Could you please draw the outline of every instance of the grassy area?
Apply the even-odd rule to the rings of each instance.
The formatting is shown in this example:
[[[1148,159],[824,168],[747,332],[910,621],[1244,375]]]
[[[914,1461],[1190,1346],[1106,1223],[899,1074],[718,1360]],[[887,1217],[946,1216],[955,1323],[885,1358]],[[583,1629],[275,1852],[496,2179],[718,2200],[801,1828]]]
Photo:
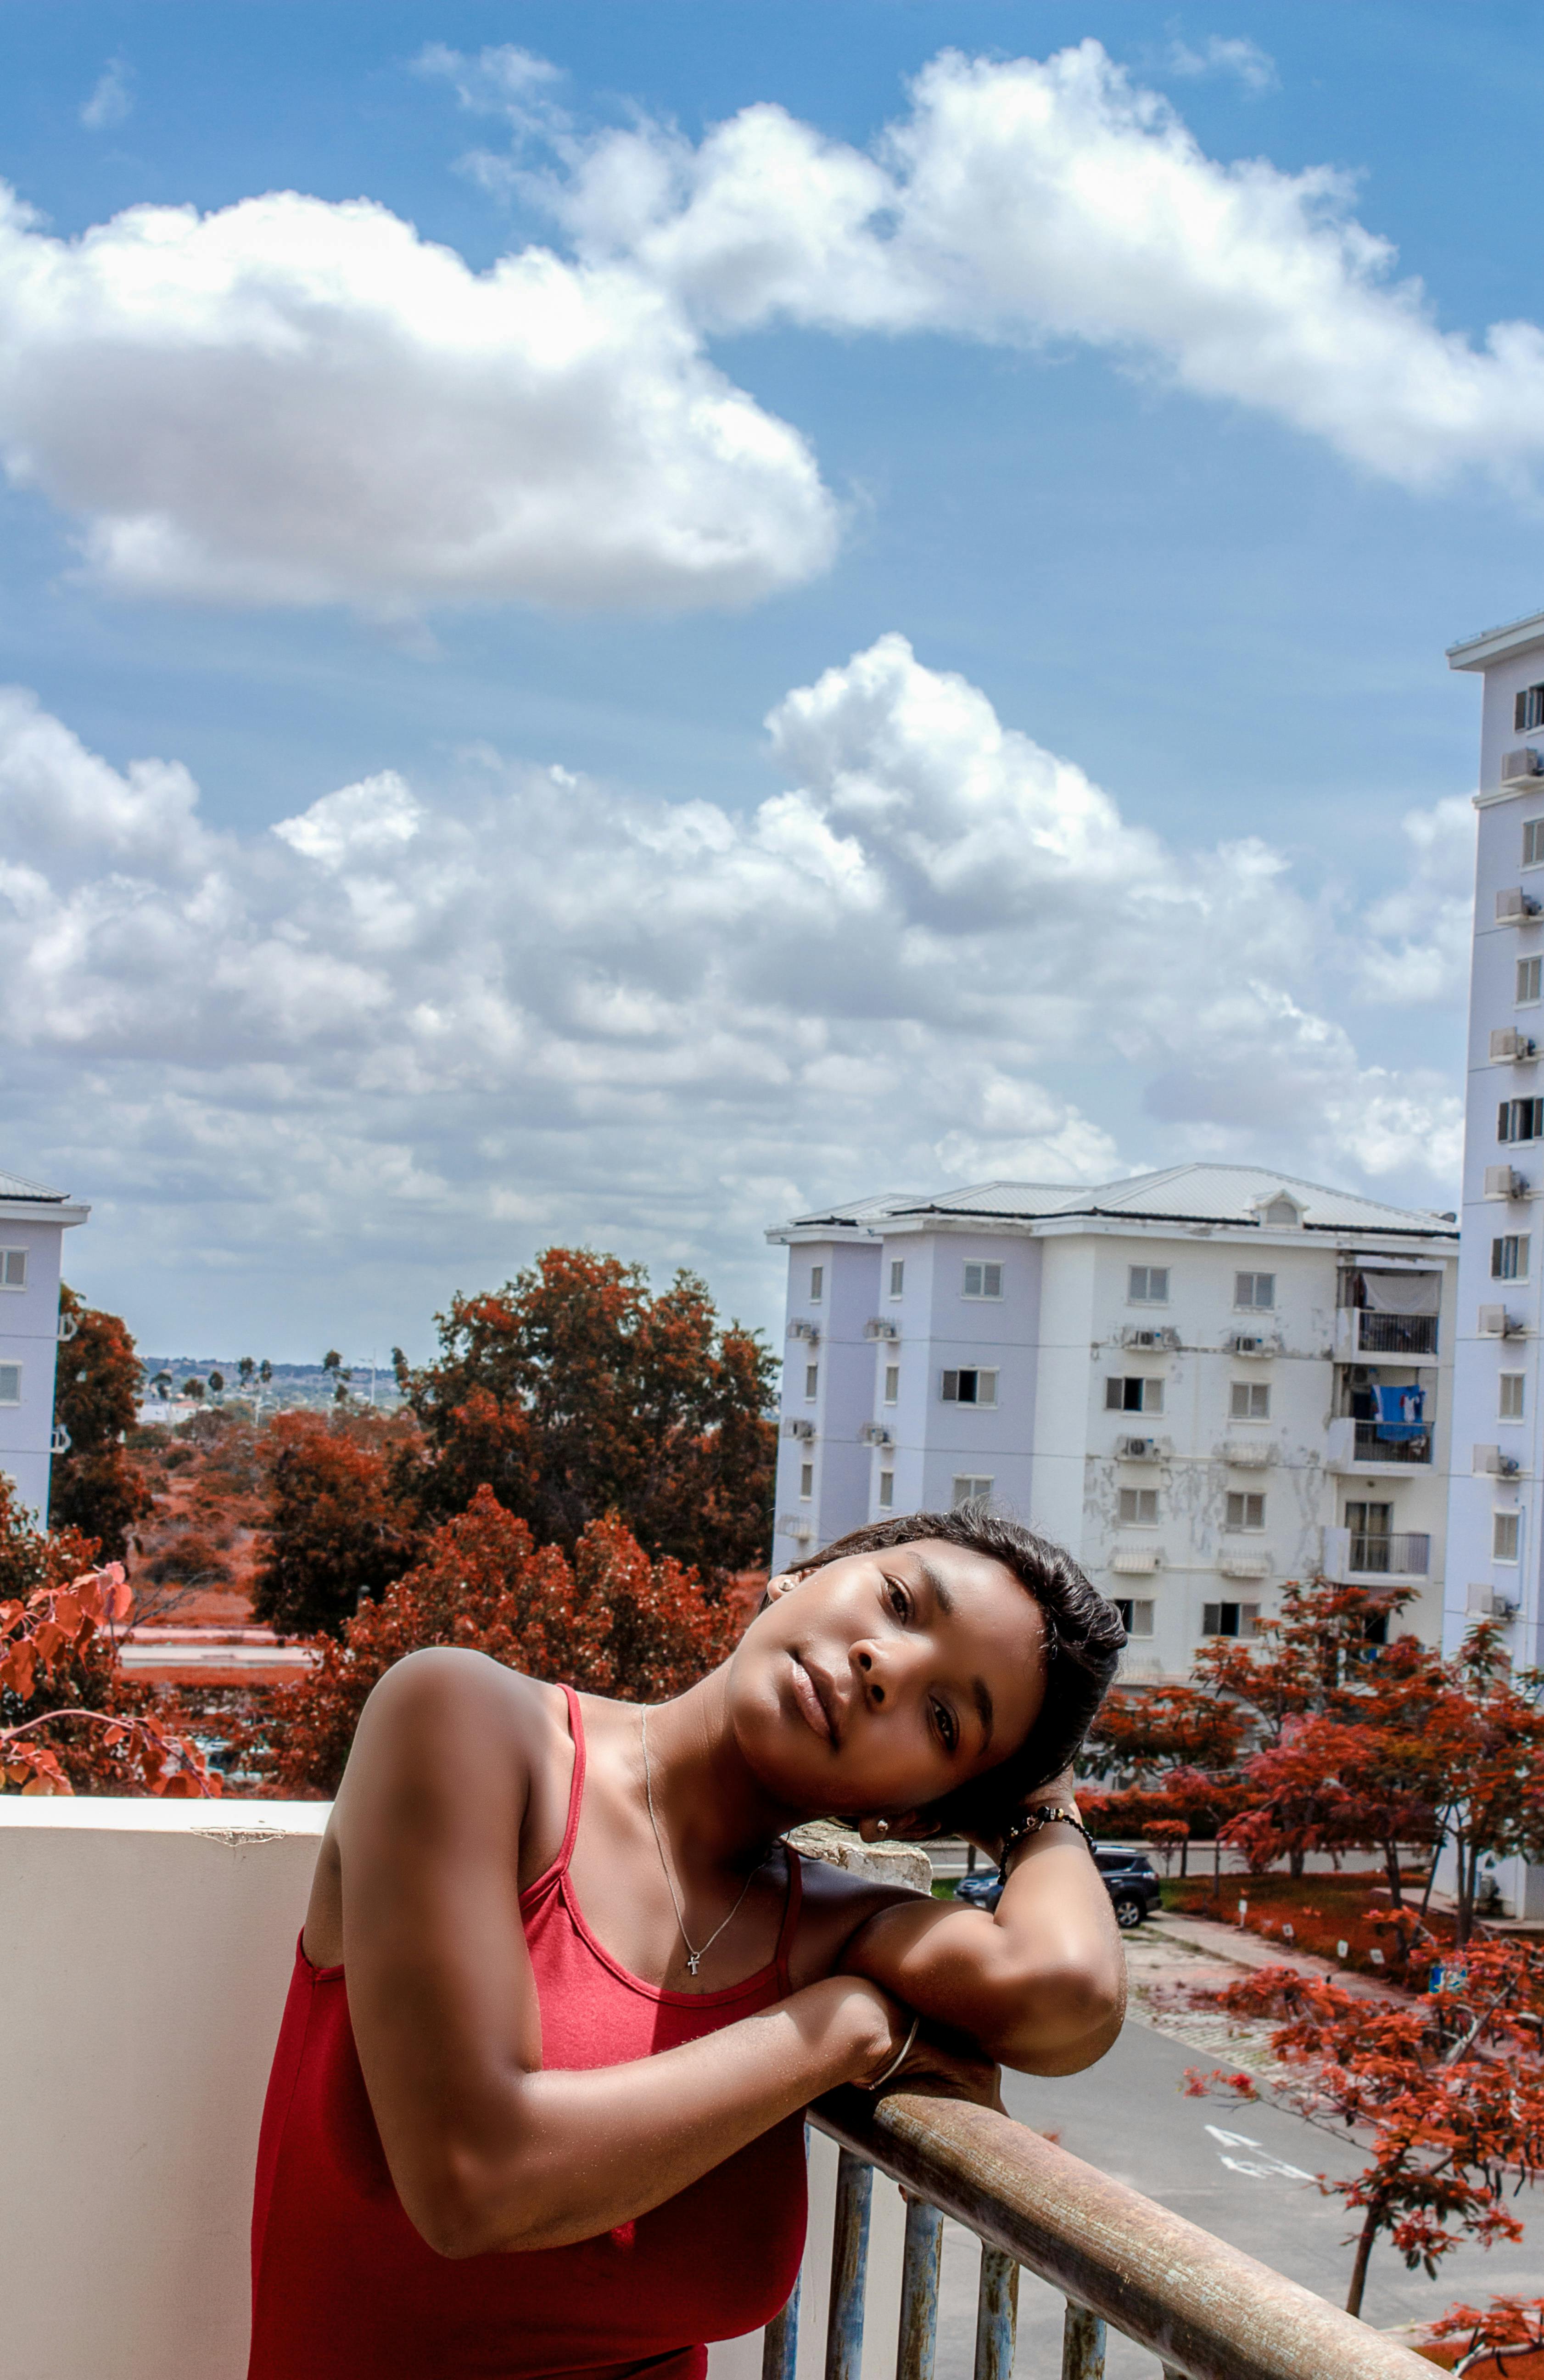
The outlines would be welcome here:
[[[1237,1923],[1239,1901],[1247,1903],[1246,1929],[1266,1940],[1321,1957],[1366,1973],[1397,1979],[1401,1971],[1396,1934],[1389,1921],[1389,1901],[1370,1900],[1373,1888],[1386,1884],[1382,1870],[1309,1875],[1299,1880],[1285,1875],[1224,1876],[1219,1906],[1210,1876],[1165,1879],[1163,1904],[1169,1911]],[[1439,1940],[1451,1939],[1451,1925],[1433,1913],[1426,1921]],[[1406,1902],[1417,1908],[1423,1883],[1406,1884]],[[1382,1964],[1371,1955],[1375,1949],[1382,1953]]]

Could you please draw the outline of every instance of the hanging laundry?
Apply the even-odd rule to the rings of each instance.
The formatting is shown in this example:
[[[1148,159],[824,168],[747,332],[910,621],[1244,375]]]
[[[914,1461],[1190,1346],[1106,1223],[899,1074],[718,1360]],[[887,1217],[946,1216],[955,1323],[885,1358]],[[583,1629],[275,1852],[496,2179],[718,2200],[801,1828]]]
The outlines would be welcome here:
[[[1425,1406],[1427,1391],[1422,1386],[1398,1385],[1378,1385],[1372,1391],[1376,1405],[1378,1439],[1383,1442],[1398,1442],[1415,1439],[1427,1434]]]

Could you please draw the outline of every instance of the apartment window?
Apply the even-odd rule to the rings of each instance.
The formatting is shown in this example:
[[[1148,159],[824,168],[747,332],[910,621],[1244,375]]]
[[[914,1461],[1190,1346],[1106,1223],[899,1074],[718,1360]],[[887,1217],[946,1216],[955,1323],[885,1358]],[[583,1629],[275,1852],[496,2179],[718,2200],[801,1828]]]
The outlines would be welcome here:
[[[1231,1530],[1261,1531],[1265,1525],[1265,1498],[1263,1494],[1249,1492],[1229,1492],[1226,1497],[1225,1526]]]
[[[1169,1295],[1169,1268],[1134,1265],[1128,1268],[1128,1303],[1167,1304]]]
[[[1544,684],[1537,684],[1520,690],[1514,695],[1514,732],[1526,733],[1544,723]],[[1544,824],[1543,820],[1529,823]]]
[[[884,1402],[889,1406],[897,1403],[899,1397],[899,1368],[897,1364],[886,1366],[884,1378]]]
[[[889,1295],[891,1299],[899,1299],[903,1293],[904,1273],[904,1260],[892,1260],[889,1267]]]
[[[1207,1636],[1254,1637],[1260,1633],[1260,1608],[1258,1604],[1219,1602],[1203,1604],[1202,1634]]]
[[[27,1264],[28,1251],[23,1248],[0,1248],[0,1287],[9,1290],[24,1290],[27,1284]]]
[[[1498,1415],[1501,1420],[1521,1420],[1525,1418],[1525,1375],[1521,1373],[1504,1373],[1500,1374]]]
[[[891,1510],[894,1504],[894,1470],[881,1470],[878,1478],[878,1505],[883,1510]]]
[[[1520,1512],[1495,1512],[1493,1515],[1493,1558],[1497,1562],[1514,1563],[1519,1560]]]
[[[952,1482],[952,1505],[957,1508],[971,1501],[984,1501],[990,1498],[994,1485],[994,1477],[979,1475],[956,1475]]]
[[[1544,983],[1544,958],[1535,956],[1516,961],[1516,1004],[1535,1004],[1539,1002]]]
[[[941,1397],[944,1402],[981,1407],[995,1407],[997,1401],[998,1372],[995,1369],[944,1369],[941,1378]]]
[[[812,1303],[821,1302],[823,1295],[824,1266],[814,1266],[811,1268],[809,1297]]]
[[[1151,1638],[1153,1634],[1154,1600],[1151,1598],[1115,1598],[1115,1606],[1128,1638]]]
[[[1159,1521],[1158,1492],[1155,1488],[1123,1488],[1118,1491],[1118,1517],[1122,1525],[1156,1526]]]
[[[1158,1414],[1164,1411],[1164,1380],[1153,1377],[1116,1376],[1105,1378],[1105,1410]]]
[[[1501,1101],[1498,1115],[1498,1140],[1502,1143],[1536,1140],[1544,1136],[1544,1098],[1526,1098]]]
[[[968,1299],[1000,1299],[1002,1295],[1002,1266],[1000,1262],[967,1262],[964,1266],[964,1280],[963,1295]]]
[[[1544,818],[1525,821],[1523,829],[1523,865],[1526,867],[1544,863]]]
[[[1236,1274],[1234,1306],[1239,1310],[1271,1310],[1275,1306],[1275,1275],[1271,1272],[1240,1272]]]
[[[817,1398],[819,1367],[816,1362],[805,1366],[805,1378],[804,1395],[806,1401],[814,1401]]]
[[[806,1500],[813,1497],[814,1470],[813,1463],[805,1463],[801,1465],[800,1474],[800,1498]]]
[[[18,1364],[0,1364],[0,1405],[18,1405],[20,1401],[21,1366]]]
[[[1230,1382],[1230,1418],[1236,1420],[1264,1421],[1270,1418],[1270,1386],[1265,1383],[1248,1381]]]
[[[1528,1277],[1530,1238],[1529,1234],[1506,1234],[1492,1240],[1490,1271],[1492,1279],[1505,1281],[1523,1281]]]

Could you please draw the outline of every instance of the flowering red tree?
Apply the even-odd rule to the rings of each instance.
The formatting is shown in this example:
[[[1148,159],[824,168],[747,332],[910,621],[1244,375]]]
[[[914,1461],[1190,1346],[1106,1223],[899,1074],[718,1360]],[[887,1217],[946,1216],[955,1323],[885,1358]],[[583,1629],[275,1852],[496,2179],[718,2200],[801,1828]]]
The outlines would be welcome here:
[[[1544,2014],[1544,1959],[1534,1949],[1499,1941],[1472,1945],[1463,1964],[1434,1974],[1437,1989],[1403,2002],[1354,1997],[1338,1982],[1270,1967],[1199,1999],[1239,2019],[1277,2018],[1270,2046],[1285,2070],[1278,2082],[1246,2073],[1189,2074],[1186,2084],[1191,2096],[1224,2090],[1236,2101],[1270,2100],[1336,2133],[1357,2127],[1371,2153],[1361,2173],[1349,2180],[1319,2180],[1361,2216],[1346,2310],[1359,2314],[1371,2249],[1385,2231],[1408,2265],[1434,2276],[1439,2260],[1468,2236],[1485,2244],[1521,2238],[1522,2227],[1502,2203],[1506,2194],[1544,2172],[1544,2069],[1538,2058],[1539,2023]]]
[[[114,1626],[127,1615],[133,1598],[121,1566],[115,1563],[60,1584],[40,1585],[23,1599],[0,1602],[0,1789],[29,1794],[71,1794],[77,1791],[174,1795],[217,1792],[221,1783],[191,1742],[154,1716],[150,1690],[126,1682],[118,1670]]]
[[[1462,2350],[1452,2368],[1458,2375],[1485,2367],[1496,2372],[1500,2380],[1507,2380],[1509,2350],[1516,2370],[1518,2357],[1544,2353],[1544,2300],[1504,2296],[1495,2297],[1484,2311],[1466,2304],[1453,2306],[1430,2326],[1427,2335],[1431,2343],[1459,2342]]]
[[[308,1679],[276,1694],[255,1755],[271,1791],[305,1797],[335,1791],[363,1705],[374,1684],[392,1664],[416,1650],[449,1644],[480,1651],[530,1675],[632,1700],[680,1693],[728,1651],[732,1628],[721,1605],[709,1605],[694,1574],[669,1560],[651,1562],[620,1522],[604,1519],[586,1527],[570,1559],[560,1547],[537,1547],[525,1522],[505,1512],[487,1487],[478,1488],[468,1510],[433,1533],[422,1560],[374,1602],[365,1602],[336,1639],[320,1640],[319,1666]]]
[[[418,1548],[414,1519],[392,1487],[392,1459],[417,1442],[416,1431],[373,1418],[296,1412],[279,1415],[260,1436],[260,1458],[268,1490],[266,1560],[258,1573],[253,1615],[289,1634],[337,1633],[364,1599],[377,1596],[409,1567]]]

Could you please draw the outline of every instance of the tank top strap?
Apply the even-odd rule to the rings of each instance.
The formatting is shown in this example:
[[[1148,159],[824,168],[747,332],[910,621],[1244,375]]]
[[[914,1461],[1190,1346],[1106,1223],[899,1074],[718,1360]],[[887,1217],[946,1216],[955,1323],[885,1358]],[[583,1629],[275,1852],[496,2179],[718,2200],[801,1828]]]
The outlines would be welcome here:
[[[564,1836],[552,1873],[564,1874],[568,1869],[576,1836],[582,1805],[586,1763],[585,1733],[578,1695],[575,1690],[566,1682],[561,1686],[567,1705],[573,1755],[568,1812]]]
[[[781,1995],[787,1997],[791,1989],[789,1966],[802,1904],[802,1889],[801,1855],[796,1847],[785,1840],[783,1846],[789,1872],[785,1910],[775,1955],[776,1972]]]

